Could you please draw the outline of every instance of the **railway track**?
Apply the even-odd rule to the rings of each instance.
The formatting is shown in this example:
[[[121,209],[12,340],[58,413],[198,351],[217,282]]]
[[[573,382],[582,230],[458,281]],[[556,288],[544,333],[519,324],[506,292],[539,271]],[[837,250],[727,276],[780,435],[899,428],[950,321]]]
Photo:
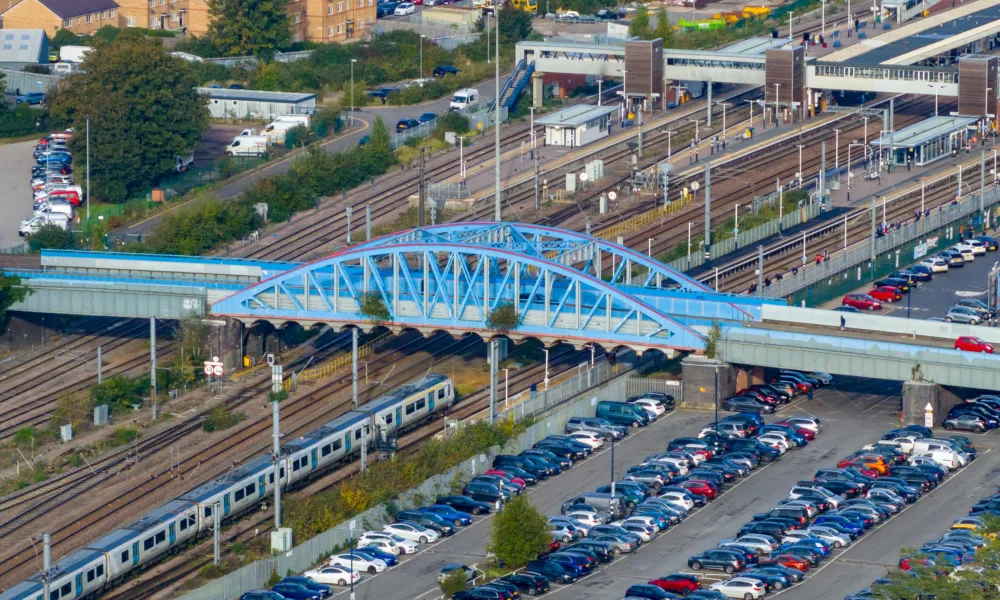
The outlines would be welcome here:
[[[158,592],[169,590],[180,581],[212,561],[211,557],[199,552],[188,552],[179,564],[167,564],[164,569],[141,581],[135,581],[133,586],[115,591],[107,596],[108,600],[136,600],[149,597]],[[259,512],[253,513],[234,524],[223,535],[223,543],[226,547],[235,542],[249,542],[257,531],[267,528],[273,519],[273,513]],[[342,481],[360,472],[360,461],[352,460],[333,470],[328,471],[293,494],[301,493],[316,494],[328,491]],[[442,432],[438,419],[432,419],[407,433],[399,440],[399,451],[408,454],[414,452],[420,444]],[[448,419],[465,419],[488,408],[489,390],[481,390],[465,399],[446,414]],[[556,376],[573,369],[581,362],[589,359],[589,350],[578,351],[563,347],[563,351],[550,357],[549,373]],[[544,365],[535,365],[514,374],[510,381],[515,385],[524,385],[537,380],[544,370]]]
[[[803,247],[817,249],[835,248],[839,250],[870,238],[871,234],[871,207],[867,206],[845,212],[827,221],[765,247],[764,254],[764,272],[771,277],[778,273],[785,273],[793,268],[802,266]],[[933,210],[954,200],[958,175],[950,174],[933,181],[926,186],[923,202],[919,188],[876,208],[876,220],[881,223],[884,213],[886,222],[908,223],[914,220],[914,211],[920,209],[922,202],[926,210]],[[756,270],[759,265],[756,255],[731,260],[719,267],[719,291],[742,292],[757,281]],[[715,271],[698,276],[704,282],[714,282]],[[978,159],[965,164],[965,170],[978,170]]]

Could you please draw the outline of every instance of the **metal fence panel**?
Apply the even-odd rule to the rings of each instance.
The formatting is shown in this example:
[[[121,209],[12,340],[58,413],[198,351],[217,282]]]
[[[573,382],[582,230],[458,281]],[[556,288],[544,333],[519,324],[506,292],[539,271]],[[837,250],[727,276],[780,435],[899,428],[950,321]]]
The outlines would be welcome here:
[[[61,80],[61,76],[30,73],[13,69],[0,68],[0,73],[3,73],[5,84],[5,93],[13,94],[19,89],[21,93],[32,92],[43,92],[47,93],[53,90]]]
[[[477,41],[481,35],[480,33],[469,33],[471,34],[445,36],[433,38],[433,42],[443,49],[448,50],[454,50],[459,46],[473,43]]]

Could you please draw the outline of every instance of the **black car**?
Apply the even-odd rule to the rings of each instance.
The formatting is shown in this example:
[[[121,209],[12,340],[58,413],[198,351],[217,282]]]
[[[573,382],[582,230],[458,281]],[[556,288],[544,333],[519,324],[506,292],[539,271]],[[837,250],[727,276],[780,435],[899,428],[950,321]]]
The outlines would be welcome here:
[[[419,128],[420,123],[417,119],[409,118],[405,118],[398,121],[396,127],[396,132]]]
[[[400,3],[398,2],[384,2],[379,4],[376,10],[376,18],[382,18],[388,16],[393,15],[395,10]]]
[[[457,75],[460,71],[459,69],[453,66],[449,65],[439,65],[434,68],[432,72],[432,76],[436,78],[443,77],[447,75]]]
[[[822,487],[835,494],[839,495],[843,498],[849,498],[856,497],[864,490],[860,484],[843,480],[829,479],[818,480]]]
[[[507,600],[507,594],[501,590],[478,587],[465,591],[459,591],[452,596],[452,600]]]
[[[925,266],[921,265],[924,269],[918,269],[914,267],[907,268],[907,269],[898,271],[892,274],[892,277],[908,278],[920,282],[932,280],[933,276],[929,269]]]
[[[322,599],[331,596],[333,593],[333,589],[331,586],[319,583],[308,577],[300,576],[290,576],[282,579],[280,583],[288,583],[300,585],[310,590],[310,591],[320,593]]]
[[[755,439],[736,438],[727,441],[725,448],[726,452],[751,452],[762,462],[770,462],[777,459],[781,455],[780,451],[765,444]]]
[[[911,287],[910,282],[905,279],[893,277],[888,277],[884,279],[873,283],[873,288],[876,288],[884,286],[898,287],[902,293],[908,293]]]
[[[551,582],[558,582],[564,584],[572,583],[576,581],[578,577],[574,571],[559,563],[546,560],[535,560],[530,562],[525,566],[525,571],[530,574],[537,574],[543,576]]]
[[[518,590],[530,596],[548,592],[550,588],[548,579],[543,576],[529,573],[515,573],[501,578],[502,581],[508,582],[516,586]]]
[[[747,564],[740,552],[734,550],[720,549],[711,549],[693,556],[688,559],[688,567],[696,571],[706,568],[720,570],[730,574],[743,569]]]
[[[784,524],[776,522],[772,520],[767,520],[763,521],[759,521],[746,524],[739,529],[736,538],[749,533],[765,534],[780,540],[789,529]]]
[[[458,511],[468,513],[474,515],[487,514],[491,512],[493,508],[489,503],[475,500],[470,497],[462,495],[455,495],[436,498],[435,504],[448,506]]]
[[[614,558],[614,548],[608,543],[591,540],[585,538],[575,544],[562,548],[566,551],[572,552],[577,549],[584,550],[591,552],[595,555],[600,562],[611,562]]]
[[[545,450],[553,454],[558,457],[572,460],[579,460],[586,457],[585,452],[581,449],[575,449],[554,440],[549,441],[541,440],[532,447],[537,450]]]
[[[722,405],[725,410],[732,412],[742,412],[744,411],[758,413],[769,414],[775,412],[775,407],[748,396],[734,396],[723,401]]]

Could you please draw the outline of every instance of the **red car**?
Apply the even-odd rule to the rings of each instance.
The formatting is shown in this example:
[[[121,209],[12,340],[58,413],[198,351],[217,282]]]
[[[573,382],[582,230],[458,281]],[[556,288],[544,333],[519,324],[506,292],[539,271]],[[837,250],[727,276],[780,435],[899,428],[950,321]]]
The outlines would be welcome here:
[[[808,560],[789,554],[782,554],[766,562],[768,563],[775,563],[790,568],[805,572],[809,570],[809,564]]]
[[[772,405],[776,405],[779,403],[779,399],[762,391],[750,388],[737,391],[736,396],[750,396]]]
[[[678,573],[677,573],[653,579],[647,583],[658,587],[665,591],[682,595],[686,595],[702,588],[702,582],[697,576],[688,574]]]
[[[930,559],[922,558],[909,557],[907,558],[901,558],[899,562],[899,568],[902,570],[907,571],[911,570],[914,565],[931,566],[936,566]]]
[[[849,306],[862,310],[880,310],[882,307],[881,303],[870,295],[861,293],[846,294],[842,301],[842,305]]]
[[[954,349],[973,352],[987,353],[994,354],[994,346],[974,336],[960,336],[956,341],[954,345]]]
[[[491,475],[498,476],[508,481],[515,483],[519,485],[523,488],[527,488],[527,482],[519,477],[513,476],[507,473],[501,469],[491,469],[485,472],[486,475]]]
[[[891,303],[902,299],[902,293],[899,288],[891,286],[880,286],[870,291],[868,295],[873,298],[882,302]]]
[[[780,421],[773,424],[778,425],[789,427],[795,430],[795,432],[804,437],[809,441],[814,440],[816,436],[816,432],[810,429],[800,428],[796,424],[789,421]]]
[[[713,499],[718,493],[717,489],[710,483],[702,480],[689,480],[679,483],[678,485],[697,495],[703,496],[707,499]]]
[[[848,459],[844,459],[837,464],[837,468],[842,468],[853,467],[859,470],[863,475],[874,478],[878,478],[881,474],[879,472],[872,469],[864,463]]]

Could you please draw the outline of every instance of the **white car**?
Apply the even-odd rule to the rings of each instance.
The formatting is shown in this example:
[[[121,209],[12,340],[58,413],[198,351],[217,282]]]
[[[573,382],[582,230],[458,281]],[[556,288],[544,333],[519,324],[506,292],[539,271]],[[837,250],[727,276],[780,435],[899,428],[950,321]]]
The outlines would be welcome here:
[[[420,548],[419,544],[396,534],[387,532],[371,531],[366,531],[358,540],[358,546],[365,546],[370,545],[370,542],[378,540],[387,540],[394,543],[399,549],[398,554],[412,554],[418,552]]]
[[[689,468],[683,463],[687,462],[685,460],[671,457],[660,457],[655,457],[650,460],[646,460],[642,464],[646,465],[669,464],[677,468],[679,477],[687,475]]]
[[[337,565],[310,570],[303,574],[320,584],[346,586],[352,583],[358,583],[362,577],[356,569],[352,573],[348,567],[344,567]]]
[[[784,437],[774,433],[768,433],[757,437],[758,440],[770,446],[778,448],[781,454],[783,454],[789,449],[790,445],[788,441]]]
[[[830,544],[835,548],[845,547],[850,544],[850,540],[849,536],[840,533],[832,529],[820,526],[813,526],[804,531],[812,536],[820,539]]]
[[[595,450],[602,447],[604,442],[603,438],[599,435],[593,432],[583,431],[578,431],[568,435],[569,437],[578,442],[588,446]]]
[[[710,586],[710,590],[718,591],[729,598],[741,600],[756,600],[763,597],[766,591],[765,584],[759,581],[740,577],[736,577],[728,580],[718,582]]]
[[[665,413],[666,409],[659,403],[651,399],[639,399],[632,402],[633,405],[639,406],[645,410],[659,416]]]
[[[565,516],[588,527],[591,527],[603,524],[605,522],[598,515],[589,512],[575,511],[570,511]]]
[[[949,271],[949,266],[947,262],[939,258],[934,257],[930,257],[923,260],[920,264],[929,268],[932,273],[945,273]]]
[[[813,517],[817,515],[819,511],[816,504],[809,500],[791,499],[788,501],[784,501],[779,504],[782,506],[788,506],[804,508],[807,512],[807,518],[811,519]]]
[[[394,11],[394,15],[401,16],[413,14],[415,13],[415,5],[408,2],[404,2],[399,4]]]
[[[971,245],[964,243],[960,243],[947,249],[951,251],[960,253],[962,257],[967,263],[975,260],[975,253]]]
[[[986,254],[987,249],[983,242],[974,239],[972,240],[968,240],[962,243],[962,244],[970,246],[972,248],[974,255]]]
[[[397,535],[405,539],[421,543],[422,544],[437,542],[440,536],[434,531],[420,525],[413,523],[392,523],[384,526],[383,531]]]
[[[619,524],[623,527],[627,525],[633,524],[650,527],[658,530],[659,528],[657,521],[652,517],[648,516],[636,515],[623,520]]]
[[[329,562],[330,566],[341,566],[349,569],[353,566],[355,570],[361,570],[366,571],[370,574],[374,574],[384,572],[387,568],[386,562],[380,559],[371,559],[363,557],[356,553],[347,552],[340,554],[334,555],[330,557]]]
[[[365,548],[374,548],[397,556],[404,553],[402,549],[391,539],[371,539],[362,543],[359,541],[357,549],[362,550]]]
[[[684,509],[685,511],[690,510],[694,507],[693,501],[687,496],[679,492],[668,491],[660,494],[658,497],[664,500],[670,504]]]
[[[798,428],[808,429],[816,433],[822,432],[822,425],[819,418],[808,416],[792,416],[784,419],[784,420],[794,424]]]
[[[662,456],[672,456],[677,458],[681,458],[696,466],[700,465],[705,459],[704,455],[678,450],[673,450],[662,454]]]

